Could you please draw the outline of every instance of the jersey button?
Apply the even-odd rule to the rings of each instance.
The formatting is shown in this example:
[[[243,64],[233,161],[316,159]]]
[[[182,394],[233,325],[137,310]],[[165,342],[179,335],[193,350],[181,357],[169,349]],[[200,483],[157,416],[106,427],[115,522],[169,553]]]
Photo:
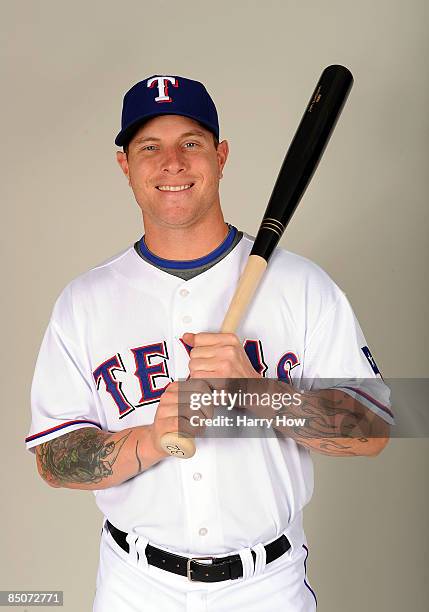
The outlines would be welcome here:
[[[198,472],[197,472],[193,474],[193,479],[197,481],[201,480],[202,476],[202,474]]]
[[[189,291],[186,289],[184,288],[179,291],[181,292],[179,292],[182,297],[187,297],[189,295]]]
[[[205,536],[208,532],[208,530],[204,527],[199,530],[199,535],[201,536]]]
[[[182,318],[183,323],[187,324],[192,322],[192,317],[191,317],[187,315]]]

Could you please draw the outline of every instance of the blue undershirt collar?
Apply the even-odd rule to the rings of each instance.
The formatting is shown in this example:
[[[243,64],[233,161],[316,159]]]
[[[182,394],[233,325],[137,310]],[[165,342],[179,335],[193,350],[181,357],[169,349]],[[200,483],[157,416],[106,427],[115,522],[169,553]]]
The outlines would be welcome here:
[[[237,229],[233,226],[230,225],[228,233],[224,241],[214,250],[206,256],[196,259],[183,261],[164,259],[157,256],[148,249],[144,240],[144,236],[140,239],[138,243],[141,254],[149,261],[157,267],[168,269],[187,270],[206,265],[210,263],[219,257],[230,248],[237,234]]]

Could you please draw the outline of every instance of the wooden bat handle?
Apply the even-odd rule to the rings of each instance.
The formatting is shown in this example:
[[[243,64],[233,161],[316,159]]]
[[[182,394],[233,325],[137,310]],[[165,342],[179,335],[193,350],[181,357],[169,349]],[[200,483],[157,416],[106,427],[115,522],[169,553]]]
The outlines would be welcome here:
[[[258,286],[267,266],[267,261],[262,257],[258,255],[250,255],[240,279],[232,300],[221,327],[221,332],[226,333],[235,333],[240,321],[250,302]]]
[[[267,266],[267,261],[262,257],[258,255],[250,255],[240,279],[232,300],[221,327],[221,332],[226,333],[235,333],[240,321],[250,302],[258,286]],[[171,432],[162,436],[160,444],[164,451],[175,457],[182,458],[191,458],[196,452],[195,442],[193,438],[177,432]]]
[[[195,454],[196,448],[194,439],[190,436],[177,432],[171,432],[163,435],[160,444],[163,450],[172,456],[180,458],[190,458]]]

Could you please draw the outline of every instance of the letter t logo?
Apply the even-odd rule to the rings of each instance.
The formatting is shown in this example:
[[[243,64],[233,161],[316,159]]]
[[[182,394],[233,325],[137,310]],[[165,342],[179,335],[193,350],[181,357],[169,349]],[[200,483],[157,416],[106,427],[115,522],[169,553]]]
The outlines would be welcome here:
[[[171,102],[172,98],[169,97],[168,86],[169,81],[174,87],[178,88],[178,82],[175,77],[167,76],[158,76],[152,78],[147,81],[147,87],[150,88],[157,86],[158,90],[158,96],[154,98],[156,102]]]

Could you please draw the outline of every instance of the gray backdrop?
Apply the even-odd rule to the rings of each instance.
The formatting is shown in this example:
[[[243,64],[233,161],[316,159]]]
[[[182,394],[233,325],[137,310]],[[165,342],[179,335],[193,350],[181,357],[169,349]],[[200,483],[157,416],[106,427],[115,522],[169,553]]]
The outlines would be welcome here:
[[[255,234],[282,160],[322,69],[332,63],[343,63],[352,70],[356,82],[330,144],[282,244],[320,264],[347,293],[385,377],[428,377],[427,275],[427,179],[428,155],[427,2],[423,0],[225,1],[57,1],[1,2],[2,133],[3,321],[2,382],[3,395],[1,541],[1,589],[64,589],[66,612],[91,609],[96,576],[101,518],[91,492],[51,489],[37,476],[34,457],[23,448],[29,425],[29,391],[35,359],[55,298],[70,279],[124,248],[142,234],[141,215],[115,161],[113,140],[118,130],[122,95],[134,82],[155,73],[179,74],[204,81],[220,109],[221,135],[229,140],[231,152],[222,184],[222,201],[227,221]],[[332,458],[313,455],[316,473],[315,494],[304,515],[310,548],[309,577],[317,593],[320,612],[336,612],[426,610],[428,590],[427,467],[428,439],[410,440],[395,439],[378,458]]]

